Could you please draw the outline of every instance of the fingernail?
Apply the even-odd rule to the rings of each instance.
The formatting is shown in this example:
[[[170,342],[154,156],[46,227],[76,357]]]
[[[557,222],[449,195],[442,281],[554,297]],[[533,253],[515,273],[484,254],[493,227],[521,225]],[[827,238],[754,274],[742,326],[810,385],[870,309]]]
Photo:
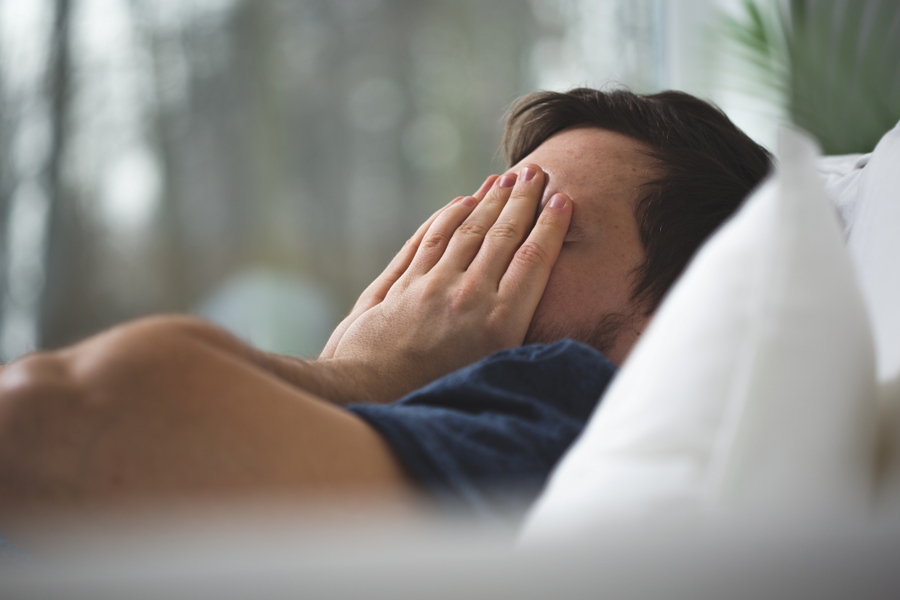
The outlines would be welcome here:
[[[490,188],[493,184],[497,177],[497,175],[491,175],[487,177],[476,193],[486,193]]]
[[[516,180],[516,176],[512,174],[508,174],[503,176],[498,182],[498,186],[502,188],[509,188],[514,186]]]
[[[461,199],[460,203],[466,206],[471,207],[475,205],[476,204],[476,200],[474,197],[468,196]]]
[[[566,199],[564,195],[560,194],[556,194],[549,200],[549,207],[557,209],[563,208],[566,203]]]
[[[522,170],[520,175],[523,181],[529,181],[533,179],[536,173],[534,169],[525,166]]]

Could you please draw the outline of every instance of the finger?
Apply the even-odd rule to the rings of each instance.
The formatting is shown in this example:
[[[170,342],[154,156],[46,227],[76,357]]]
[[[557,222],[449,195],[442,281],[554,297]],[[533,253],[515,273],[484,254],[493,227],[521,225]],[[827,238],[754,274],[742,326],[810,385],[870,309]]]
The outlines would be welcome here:
[[[417,251],[423,237],[437,217],[450,205],[459,201],[464,197],[458,197],[434,213],[426,222],[422,224],[411,238],[407,240],[385,269],[362,293],[348,316],[334,330],[319,357],[324,358],[331,358],[345,331],[364,312],[382,302],[393,285],[407,270]],[[482,200],[498,178],[497,174],[491,174],[473,196],[478,203]]]
[[[517,303],[519,307],[511,316],[515,322],[512,326],[526,328],[531,319],[544,292],[552,269],[558,257],[571,220],[573,209],[572,201],[563,194],[559,193],[553,196],[541,212],[534,227],[522,245],[518,248],[507,270],[500,281],[498,296],[508,301]]]
[[[494,174],[489,176],[482,185],[476,192],[473,196],[480,203],[486,196],[489,191],[493,186],[497,179],[499,179],[499,175]]]
[[[428,272],[440,261],[446,250],[451,239],[459,227],[479,204],[474,197],[467,196],[449,206],[442,212],[426,232],[410,265],[405,274],[412,276],[421,275]]]
[[[318,357],[320,359],[329,359],[334,357],[334,353],[343,335],[357,317],[358,317],[355,308],[335,329]]]
[[[406,241],[401,249],[393,258],[385,269],[366,289],[360,297],[353,309],[353,313],[362,312],[381,302],[391,287],[408,268],[414,257],[422,240],[429,228],[444,210],[464,197],[459,196],[430,216],[428,220],[419,227],[413,236]]]
[[[487,232],[484,242],[477,255],[473,260],[470,269],[477,276],[486,280],[498,283],[506,271],[515,253],[531,230],[546,183],[546,174],[536,165],[524,165],[508,200],[496,221]]]
[[[407,240],[385,269],[362,293],[348,316],[336,327],[319,356],[320,359],[332,358],[335,351],[344,333],[361,314],[383,301],[390,289],[403,274],[409,266],[415,254],[422,239],[430,226],[447,207],[463,198],[458,197],[431,215],[427,221],[421,225],[413,236]]]
[[[473,259],[477,255],[487,233],[502,211],[516,182],[517,177],[516,173],[507,173],[498,179],[472,213],[454,232],[447,251],[441,259],[441,267],[457,271],[465,271],[470,265]]]
[[[434,213],[416,232],[404,245],[378,278],[363,292],[354,310],[358,307],[363,311],[379,303],[383,300],[390,288],[408,268],[424,236],[428,229],[442,211],[452,204],[459,201],[464,197],[458,197]],[[493,173],[483,183],[473,196],[477,202],[482,201],[499,176]],[[361,302],[365,306],[359,306]]]

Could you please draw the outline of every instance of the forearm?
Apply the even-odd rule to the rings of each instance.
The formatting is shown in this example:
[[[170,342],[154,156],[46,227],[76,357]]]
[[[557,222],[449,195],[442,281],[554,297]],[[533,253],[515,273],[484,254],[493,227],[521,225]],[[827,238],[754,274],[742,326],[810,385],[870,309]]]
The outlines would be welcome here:
[[[491,177],[474,197],[460,197],[436,213],[401,250],[383,274],[368,287],[347,319],[336,329],[319,360],[309,361],[254,350],[224,331],[212,327],[200,328],[200,333],[226,351],[234,353],[290,385],[340,405],[352,402],[388,402],[493,352],[522,343],[562,245],[572,214],[572,204],[563,194],[555,194],[534,221],[548,176],[537,166],[525,166],[522,179],[510,173],[495,181]]]
[[[361,362],[339,359],[304,360],[295,357],[256,351],[255,364],[289,384],[340,405],[359,402],[387,403],[399,398],[403,393],[392,393],[385,384],[379,381],[377,373],[367,365]]]
[[[259,350],[245,343],[227,331],[213,324],[196,319],[175,317],[187,334],[197,337],[222,352],[240,359],[274,376],[293,387],[340,405],[356,402],[373,402],[386,403],[398,398],[378,380],[377,374],[363,362],[345,359],[308,360]]]
[[[395,260],[361,297],[358,306],[334,333],[322,356],[340,360],[352,359],[366,365],[378,376],[366,382],[377,398],[393,399],[500,350],[522,344],[560,252],[572,215],[572,202],[561,193],[554,194],[534,221],[548,177],[538,166],[524,166],[521,180],[514,174],[505,174],[481,197],[462,197],[448,205],[406,245]]]

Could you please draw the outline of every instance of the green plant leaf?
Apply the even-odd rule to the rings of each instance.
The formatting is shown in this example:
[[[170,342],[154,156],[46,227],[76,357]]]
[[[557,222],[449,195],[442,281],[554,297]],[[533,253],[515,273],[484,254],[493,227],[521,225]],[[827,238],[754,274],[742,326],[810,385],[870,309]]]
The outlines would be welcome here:
[[[745,0],[741,17],[724,19],[722,30],[731,41],[731,53],[747,66],[758,94],[784,93],[792,121],[817,136],[826,153],[838,154],[870,151],[884,133],[900,120],[900,0],[866,0],[853,2],[834,0]]]

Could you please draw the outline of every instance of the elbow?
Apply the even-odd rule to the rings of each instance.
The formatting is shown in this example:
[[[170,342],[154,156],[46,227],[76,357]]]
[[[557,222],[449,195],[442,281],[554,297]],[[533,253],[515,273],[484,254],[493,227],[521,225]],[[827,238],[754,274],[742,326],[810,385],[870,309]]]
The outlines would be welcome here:
[[[72,375],[67,361],[56,353],[39,353],[21,359],[5,367],[0,374],[0,510],[5,514],[42,508],[45,500],[76,494],[77,490],[73,487],[83,449],[79,439],[83,434],[86,409],[85,395],[78,383]]]

